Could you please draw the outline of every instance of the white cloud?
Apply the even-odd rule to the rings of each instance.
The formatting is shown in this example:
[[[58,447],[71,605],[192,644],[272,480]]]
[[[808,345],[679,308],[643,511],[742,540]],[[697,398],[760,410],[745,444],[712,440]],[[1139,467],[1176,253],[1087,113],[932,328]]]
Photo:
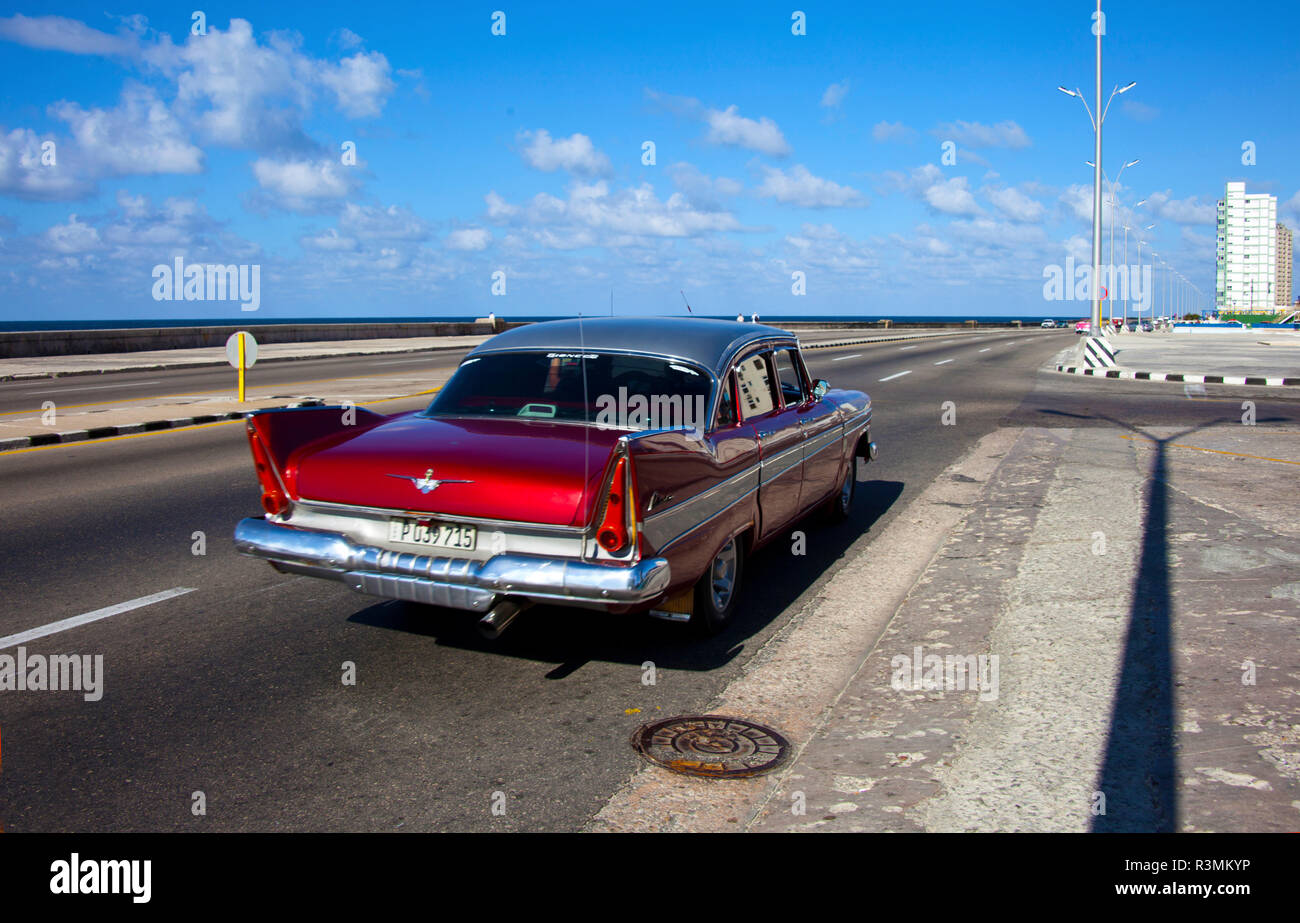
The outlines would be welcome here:
[[[428,239],[431,230],[426,222],[411,212],[394,205],[384,208],[373,206],[362,206],[350,202],[345,204],[339,223],[341,229],[362,240],[417,241]]]
[[[118,106],[110,110],[96,108],[87,110],[72,102],[59,102],[50,107],[52,115],[68,124],[77,148],[79,166],[92,177],[169,174],[193,174],[202,171],[203,155],[200,149],[190,143],[181,125],[152,89],[130,84],[124,90]]]
[[[795,165],[788,173],[776,168],[763,166],[764,179],[757,191],[760,196],[775,198],[779,202],[809,208],[859,206],[867,204],[861,193],[857,190],[811,174],[804,165]]]
[[[358,53],[335,64],[319,62],[318,78],[323,85],[333,92],[341,111],[350,117],[375,117],[381,114],[385,101],[396,86],[390,76],[391,68],[385,56],[377,52]]]
[[[321,234],[312,236],[305,236],[300,238],[300,242],[305,248],[327,252],[342,252],[355,251],[357,247],[357,239],[349,237],[341,236],[335,228],[329,228]]]
[[[177,86],[177,111],[193,120],[207,139],[224,146],[272,151],[305,150],[314,147],[300,126],[318,90],[328,91],[344,114],[352,118],[378,115],[394,88],[387,59],[377,52],[359,53],[335,63],[303,55],[292,38],[274,32],[263,45],[254,35],[250,22],[233,18],[225,32],[209,24],[207,36],[188,36],[186,43],[177,47],[167,37],[145,51],[146,60],[164,73],[175,77]]]
[[[42,143],[53,139],[42,138],[29,129],[21,128],[0,135],[0,193],[30,200],[63,200],[81,197],[94,188],[85,178],[77,176],[65,149],[61,157],[56,143],[55,151],[55,164],[49,165],[42,162]]]
[[[713,178],[705,174],[692,164],[680,162],[670,166],[667,171],[676,189],[683,193],[695,207],[705,210],[714,211],[722,210],[724,201],[740,194],[743,190],[743,186],[739,181],[726,177]]]
[[[891,123],[887,121],[882,121],[873,126],[872,136],[875,141],[884,143],[893,141],[910,142],[915,138],[916,134],[915,130],[901,122]]]
[[[632,243],[639,238],[687,238],[714,232],[742,229],[732,213],[721,211],[705,211],[695,208],[683,194],[676,193],[661,201],[649,183],[612,192],[605,180],[590,184],[573,184],[566,200],[545,194],[538,194],[524,206],[508,205],[494,191],[487,196],[489,218],[499,223],[507,223],[528,232],[530,237],[548,248],[567,249],[578,247]]]
[[[878,275],[880,261],[874,247],[845,235],[829,223],[818,225],[803,223],[799,233],[786,235],[781,242],[786,253],[784,261],[790,269],[798,268],[827,270],[836,275],[844,275],[856,278]]]
[[[61,254],[79,254],[102,249],[103,243],[97,230],[92,226],[78,220],[77,214],[71,214],[67,223],[50,227],[45,233],[45,241],[49,248]]]
[[[933,164],[926,164],[913,170],[910,176],[891,171],[884,175],[886,183],[926,202],[931,209],[944,214],[973,216],[983,214],[969,188],[968,179],[964,176],[947,177],[939,167]]]
[[[757,121],[739,115],[737,105],[731,105],[725,110],[708,109],[704,117],[710,129],[705,139],[712,144],[724,146],[734,146],[774,156],[787,155],[791,149],[780,129],[772,119],[763,116]]]
[[[944,140],[953,140],[961,146],[980,148],[996,147],[1017,149],[1030,146],[1031,142],[1024,130],[1015,122],[1010,120],[992,125],[958,120],[950,123],[942,123],[931,133]]]
[[[1217,220],[1217,208],[1215,203],[1202,203],[1196,195],[1180,200],[1173,199],[1170,190],[1161,192],[1153,192],[1147,196],[1148,205],[1153,214],[1161,218],[1181,224],[1215,224]]]
[[[850,83],[847,78],[840,83],[832,83],[825,90],[821,99],[820,106],[828,108],[838,108],[849,91]]]
[[[982,212],[969,189],[967,177],[955,177],[936,183],[924,190],[923,197],[930,206],[941,213],[952,215],[976,215]]]
[[[527,144],[522,150],[522,156],[529,165],[546,173],[562,169],[579,176],[590,177],[608,175],[611,171],[611,165],[607,156],[595,148],[588,136],[577,132],[567,138],[553,140],[547,130],[543,129],[535,132],[522,132],[518,139]]]
[[[352,183],[340,163],[334,159],[277,161],[267,158],[260,158],[252,163],[252,171],[261,188],[267,192],[275,204],[294,211],[315,211],[332,200],[340,199],[349,193]]]
[[[11,17],[0,19],[0,38],[40,50],[53,50],[76,54],[130,56],[138,52],[137,36],[129,34],[112,35],[92,28],[79,21],[58,16],[43,16],[31,17],[17,14]]]
[[[985,196],[998,210],[1011,219],[1020,222],[1036,222],[1042,219],[1045,213],[1045,208],[1040,202],[1011,187],[997,189],[985,189]]]
[[[492,241],[492,235],[488,230],[481,228],[465,228],[451,231],[445,239],[445,245],[448,249],[460,251],[484,251]]]

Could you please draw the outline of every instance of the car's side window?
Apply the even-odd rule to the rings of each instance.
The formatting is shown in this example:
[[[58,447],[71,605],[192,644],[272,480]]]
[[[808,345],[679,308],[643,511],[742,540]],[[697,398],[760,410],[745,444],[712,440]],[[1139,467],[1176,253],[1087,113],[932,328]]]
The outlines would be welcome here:
[[[756,354],[748,357],[736,365],[736,373],[741,411],[744,419],[750,419],[772,412],[776,407],[776,399],[766,354]]]
[[[802,374],[799,368],[793,349],[783,348],[774,353],[775,365],[782,395],[786,406],[793,406],[802,403],[807,397]]]
[[[733,377],[728,374],[720,380],[719,386],[721,390],[717,415],[714,429],[721,429],[733,426],[738,422],[738,418],[733,381]]]

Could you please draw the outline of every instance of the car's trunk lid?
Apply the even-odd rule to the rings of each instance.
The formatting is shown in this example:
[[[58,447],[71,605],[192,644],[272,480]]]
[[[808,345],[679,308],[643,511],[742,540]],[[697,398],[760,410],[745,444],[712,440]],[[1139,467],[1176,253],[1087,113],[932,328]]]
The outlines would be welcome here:
[[[589,507],[589,494],[597,490],[612,449],[621,432],[580,425],[533,420],[472,418],[433,418],[411,414],[372,428],[343,441],[331,440],[317,450],[308,449],[296,461],[296,487],[300,498],[351,505],[557,525],[584,525]]]

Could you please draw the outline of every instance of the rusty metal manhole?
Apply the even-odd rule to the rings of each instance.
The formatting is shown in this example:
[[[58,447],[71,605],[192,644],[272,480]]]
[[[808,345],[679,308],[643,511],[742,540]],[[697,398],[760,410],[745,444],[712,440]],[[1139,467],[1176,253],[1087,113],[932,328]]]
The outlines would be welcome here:
[[[778,733],[770,728],[738,718],[718,715],[676,717],[643,726],[634,733],[631,744],[648,761],[680,773],[712,778],[745,778],[772,770],[784,761],[788,752],[788,742]]]

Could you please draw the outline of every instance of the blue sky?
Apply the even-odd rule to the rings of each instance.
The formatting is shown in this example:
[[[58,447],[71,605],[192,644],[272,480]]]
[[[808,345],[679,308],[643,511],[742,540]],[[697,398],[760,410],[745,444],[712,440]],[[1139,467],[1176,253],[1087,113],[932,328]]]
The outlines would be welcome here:
[[[153,267],[184,262],[260,266],[261,307],[245,317],[604,313],[613,292],[619,313],[680,313],[682,289],[699,314],[1084,315],[1085,306],[1044,301],[1044,267],[1090,257],[1092,131],[1082,106],[1055,88],[1093,85],[1089,2],[848,4],[512,4],[257,4],[206,9],[206,35],[192,35],[189,10],[150,2],[106,11],[101,1],[8,8],[0,23],[0,320],[239,317],[232,301],[155,301]],[[1228,178],[1279,197],[1279,221],[1300,225],[1297,8],[1287,1],[1224,10],[1218,3],[1107,3],[1105,87],[1137,81],[1109,110],[1104,164],[1109,174],[1136,157],[1120,185],[1115,259],[1122,261],[1122,224],[1151,225],[1143,258],[1154,250],[1213,298],[1215,202]],[[806,14],[806,35],[792,35],[792,10]],[[491,34],[494,10],[505,12],[505,35]],[[794,272],[804,273],[806,295],[792,294]],[[655,143],[655,164],[643,164],[643,142]],[[1242,164],[1244,142],[1254,142],[1256,163]],[[356,164],[342,163],[344,142],[355,144]],[[956,164],[942,162],[944,142],[955,144]],[[506,294],[491,294],[496,272],[504,273]]]

